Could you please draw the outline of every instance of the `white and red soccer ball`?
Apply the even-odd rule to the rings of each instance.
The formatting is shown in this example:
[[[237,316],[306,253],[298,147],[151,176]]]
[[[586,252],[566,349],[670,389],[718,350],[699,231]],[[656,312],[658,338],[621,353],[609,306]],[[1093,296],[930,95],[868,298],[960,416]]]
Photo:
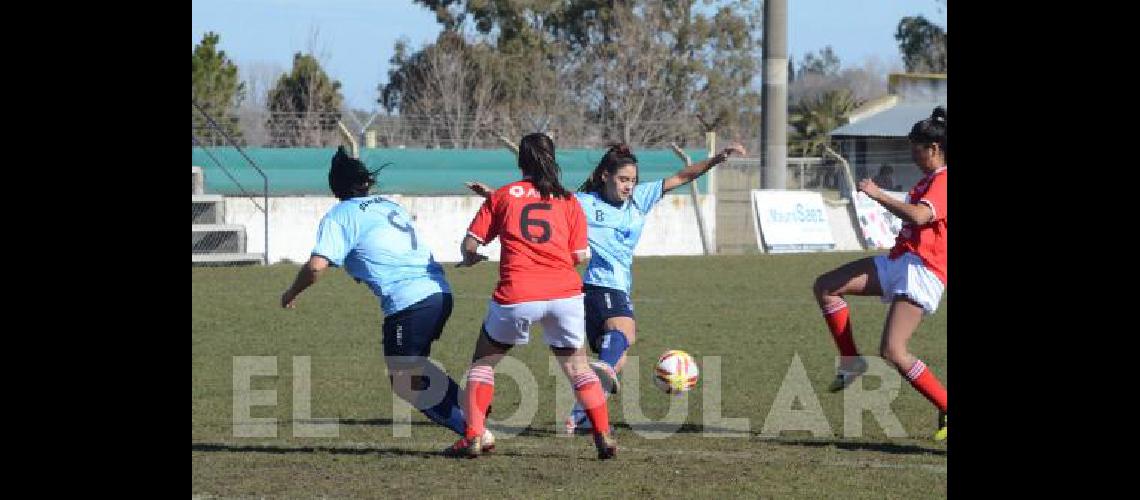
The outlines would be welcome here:
[[[668,394],[680,394],[691,390],[698,382],[700,371],[695,361],[687,352],[680,350],[670,350],[662,354],[655,365],[654,382],[657,387]]]

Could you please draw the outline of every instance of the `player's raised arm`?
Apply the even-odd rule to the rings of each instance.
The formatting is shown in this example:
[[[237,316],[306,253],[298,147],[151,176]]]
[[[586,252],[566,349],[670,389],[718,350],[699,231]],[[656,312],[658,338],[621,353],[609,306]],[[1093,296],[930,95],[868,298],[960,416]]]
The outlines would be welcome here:
[[[709,170],[714,166],[724,162],[730,155],[734,155],[742,156],[746,154],[744,147],[737,142],[716,155],[700,162],[686,166],[673,175],[667,178],[663,182],[662,191],[667,192],[689,183],[698,178]]]

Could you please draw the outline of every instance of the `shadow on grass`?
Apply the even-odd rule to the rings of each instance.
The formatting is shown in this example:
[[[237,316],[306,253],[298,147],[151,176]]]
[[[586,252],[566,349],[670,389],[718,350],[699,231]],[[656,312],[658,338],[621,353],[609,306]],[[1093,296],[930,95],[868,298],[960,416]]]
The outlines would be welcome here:
[[[366,455],[384,458],[409,457],[429,458],[434,457],[451,458],[441,450],[435,451],[414,450],[410,449],[390,446],[352,445],[302,445],[260,444],[239,445],[228,443],[218,443],[201,442],[192,444],[192,451],[197,452],[228,453],[257,453],[281,455],[288,454],[324,454],[362,456]],[[499,447],[487,456],[565,458],[563,454],[535,453],[529,449],[526,454]]]
[[[811,447],[832,447],[847,451],[869,451],[894,454],[919,455],[925,454],[929,455],[946,456],[946,448],[933,444],[929,447],[912,444],[877,441],[863,441],[839,438],[814,438],[804,439],[762,436],[755,434],[757,438],[762,441],[780,445]]]

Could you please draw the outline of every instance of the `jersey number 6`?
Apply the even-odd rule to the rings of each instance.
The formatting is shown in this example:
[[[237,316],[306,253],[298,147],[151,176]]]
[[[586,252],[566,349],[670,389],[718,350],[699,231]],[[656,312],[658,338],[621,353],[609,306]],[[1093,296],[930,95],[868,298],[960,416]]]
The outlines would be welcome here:
[[[531,212],[539,210],[550,210],[552,206],[548,203],[531,203],[524,206],[521,212],[520,231],[526,240],[536,243],[546,243],[551,237],[551,228],[548,221],[541,219],[531,219]],[[533,235],[530,230],[531,225],[541,228],[541,234],[537,236]]]

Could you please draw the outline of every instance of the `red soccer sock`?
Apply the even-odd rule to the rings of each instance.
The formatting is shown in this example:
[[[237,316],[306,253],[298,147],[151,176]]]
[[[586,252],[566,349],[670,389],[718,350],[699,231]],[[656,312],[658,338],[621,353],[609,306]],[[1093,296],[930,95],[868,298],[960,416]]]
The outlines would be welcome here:
[[[573,376],[571,380],[577,400],[585,411],[592,425],[594,434],[608,433],[610,429],[608,410],[605,399],[605,395],[601,387],[600,381],[594,371],[586,371]]]
[[[859,356],[858,352],[853,339],[852,329],[849,317],[849,310],[846,302],[842,300],[830,305],[823,309],[824,317],[833,338],[840,352],[841,356],[848,357]]]
[[[911,385],[923,395],[942,412],[946,412],[947,408],[947,394],[946,390],[932,372],[926,366],[921,360],[917,360],[913,366],[905,375]]]
[[[466,399],[466,430],[465,437],[470,438],[480,436],[484,433],[486,413],[493,399],[494,387],[494,368],[486,365],[475,365],[467,372]]]

